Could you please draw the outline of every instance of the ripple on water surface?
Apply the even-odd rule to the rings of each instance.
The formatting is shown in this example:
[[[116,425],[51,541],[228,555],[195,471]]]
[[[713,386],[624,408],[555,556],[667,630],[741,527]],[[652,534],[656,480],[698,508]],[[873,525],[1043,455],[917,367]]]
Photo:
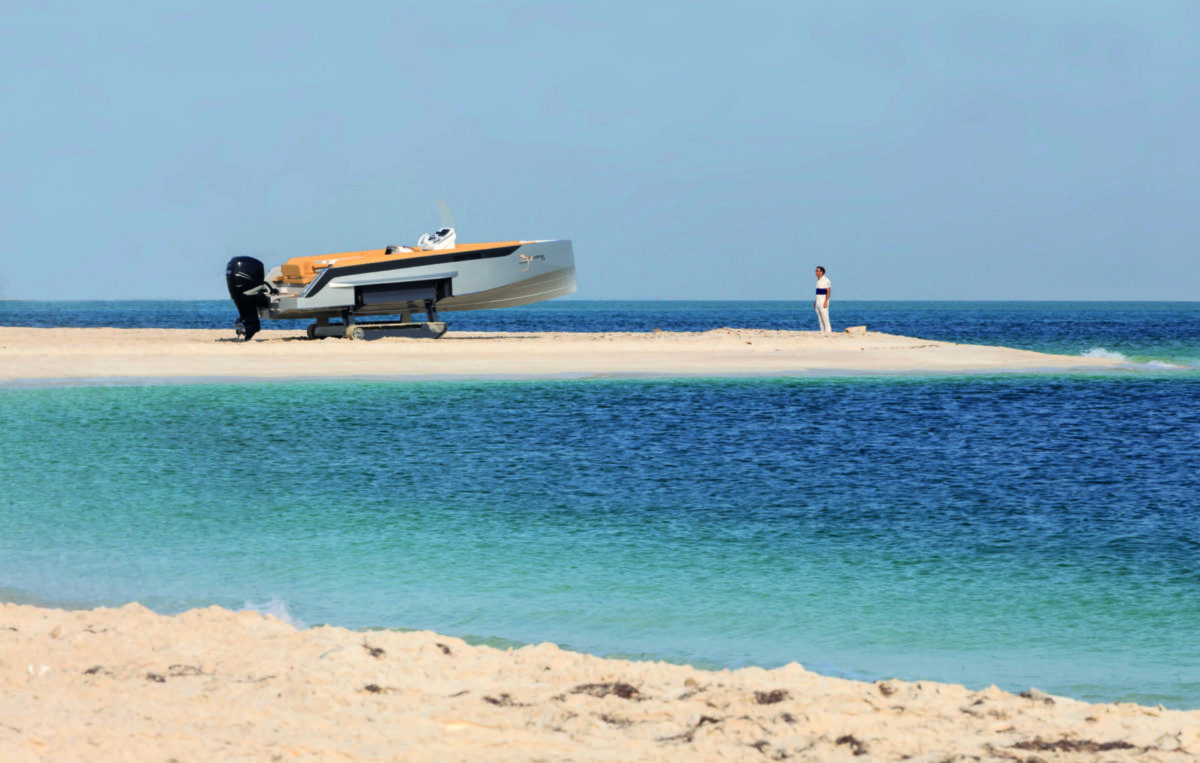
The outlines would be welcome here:
[[[420,628],[491,639],[550,640],[592,652],[681,660],[712,666],[798,662],[829,672],[872,678],[892,675],[1022,689],[1030,686],[1091,699],[1129,699],[1200,708],[1200,657],[1187,648],[1200,628],[1200,529],[1195,496],[1200,494],[1200,381],[1188,378],[1009,378],[959,379],[282,384],[0,390],[1,586],[5,598],[88,606],[138,600],[165,611],[212,603],[233,607],[270,601],[301,623]]]

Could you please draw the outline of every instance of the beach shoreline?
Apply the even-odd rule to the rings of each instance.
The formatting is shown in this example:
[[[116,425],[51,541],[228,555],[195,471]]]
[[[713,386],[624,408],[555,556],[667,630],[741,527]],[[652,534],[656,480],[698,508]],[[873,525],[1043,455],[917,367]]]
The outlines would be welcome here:
[[[0,384],[67,384],[138,383],[151,380],[195,381],[298,380],[520,380],[524,379],[797,377],[887,374],[971,374],[1116,370],[1128,364],[1108,358],[1055,355],[1003,347],[959,344],[873,332],[822,334],[811,332],[723,328],[703,332],[575,333],[460,332],[437,339],[386,338],[369,341],[309,340],[300,332],[263,331],[250,342],[240,342],[227,331],[180,329],[50,328],[0,327]]]
[[[1030,689],[1022,694],[927,681],[855,681],[813,673],[795,664],[773,669],[702,670],[687,665],[602,658],[543,644],[503,650],[434,633],[297,627],[271,616],[212,607],[163,616],[135,603],[115,609],[66,610],[0,603],[0,760],[178,759],[645,760],[1043,760],[1193,760],[1200,756],[1200,710],[1181,711],[1129,704],[1091,704]],[[44,329],[0,327],[0,387],[348,380],[385,381],[792,377],[1108,372],[1129,366],[1119,361],[948,343],[869,332],[854,334],[725,329],[693,333],[455,333],[441,339],[307,340],[298,332],[267,331],[248,344],[235,341],[228,331],[172,329]]]
[[[1094,760],[1194,760],[1200,753],[1200,711],[1178,711],[1127,704],[1089,704],[1032,690],[1016,695],[991,687],[977,692],[952,684],[887,680],[870,683],[818,675],[793,664],[775,669],[702,670],[683,665],[598,658],[543,644],[501,650],[430,632],[354,631],[328,626],[299,629],[272,616],[213,607],[162,616],[139,605],[72,611],[4,603],[0,608],[0,757],[6,760],[133,759],[211,759],[618,760],[760,760]]]

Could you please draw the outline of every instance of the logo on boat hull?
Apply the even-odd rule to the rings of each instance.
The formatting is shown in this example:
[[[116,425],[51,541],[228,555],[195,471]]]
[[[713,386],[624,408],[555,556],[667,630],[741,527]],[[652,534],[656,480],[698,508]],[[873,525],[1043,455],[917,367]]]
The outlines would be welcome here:
[[[523,266],[522,268],[522,272],[527,272],[534,261],[544,261],[546,258],[544,254],[529,255],[523,253],[519,255],[519,259]]]

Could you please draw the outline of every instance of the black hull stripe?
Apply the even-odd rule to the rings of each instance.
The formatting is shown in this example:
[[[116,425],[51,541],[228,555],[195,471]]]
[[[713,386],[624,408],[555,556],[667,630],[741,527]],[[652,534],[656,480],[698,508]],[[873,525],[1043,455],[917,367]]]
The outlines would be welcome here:
[[[456,253],[438,254],[415,258],[405,258],[400,260],[376,262],[340,267],[331,267],[322,271],[305,292],[305,297],[312,297],[323,289],[332,279],[343,276],[404,269],[414,267],[502,257],[510,255],[519,249],[520,245]]]

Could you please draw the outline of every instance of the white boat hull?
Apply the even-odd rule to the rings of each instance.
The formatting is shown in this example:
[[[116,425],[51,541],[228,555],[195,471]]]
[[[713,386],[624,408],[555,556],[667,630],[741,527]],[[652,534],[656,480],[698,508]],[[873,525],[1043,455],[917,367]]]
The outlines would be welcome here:
[[[432,299],[437,311],[463,311],[518,306],[566,295],[577,290],[572,247],[570,240],[528,242],[468,252],[431,252],[429,257],[328,268],[302,289],[282,289],[258,310],[264,320],[343,317],[347,310],[358,316],[398,315],[426,311]],[[267,281],[277,274],[272,270]]]

